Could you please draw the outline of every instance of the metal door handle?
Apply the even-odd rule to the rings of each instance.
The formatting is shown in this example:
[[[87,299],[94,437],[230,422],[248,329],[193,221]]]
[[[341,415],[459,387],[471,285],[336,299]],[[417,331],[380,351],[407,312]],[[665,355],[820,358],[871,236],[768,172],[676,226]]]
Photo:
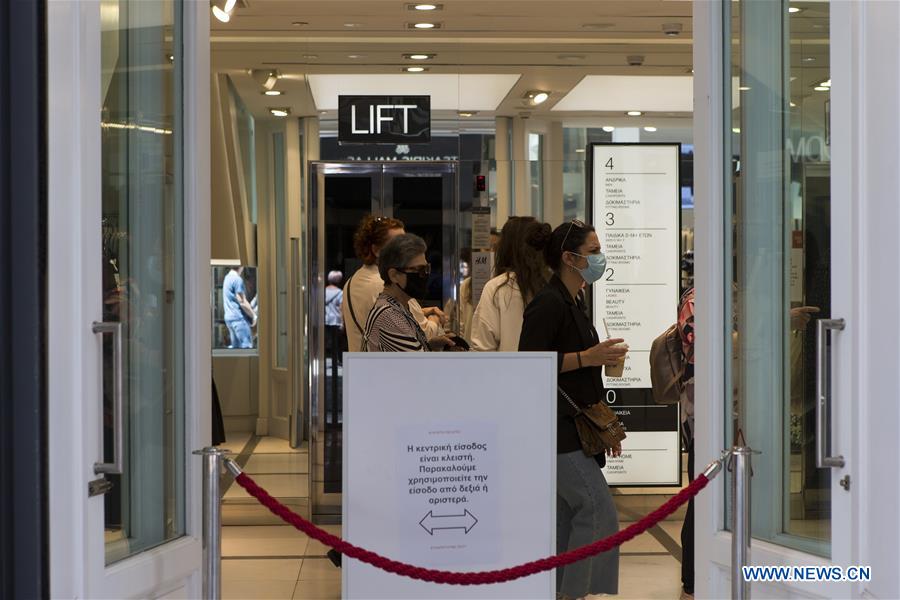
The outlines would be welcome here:
[[[123,331],[123,322],[93,322],[92,331],[96,334],[113,334],[113,432],[114,438],[113,463],[97,462],[93,466],[95,474],[122,474],[124,461],[124,370]],[[101,408],[101,430],[102,432],[103,412]]]
[[[830,330],[842,331],[845,327],[845,319],[821,319],[816,321],[816,432],[817,436],[816,445],[816,463],[818,468],[842,468],[845,464],[844,456],[825,456],[828,451],[826,443],[830,437],[830,429],[827,425],[824,413],[826,406],[830,406],[830,393],[831,365],[830,356],[826,351],[826,338]]]

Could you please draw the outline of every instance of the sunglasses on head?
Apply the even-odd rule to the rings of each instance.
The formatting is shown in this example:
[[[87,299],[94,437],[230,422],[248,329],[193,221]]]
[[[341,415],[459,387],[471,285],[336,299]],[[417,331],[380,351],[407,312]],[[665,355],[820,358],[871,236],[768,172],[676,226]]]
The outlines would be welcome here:
[[[577,219],[573,219],[570,223],[566,235],[565,235],[561,244],[561,251],[565,252],[564,246],[571,231],[573,226],[577,226],[580,230],[586,227],[585,223]]]
[[[421,265],[417,267],[409,267],[404,269],[400,269],[400,272],[410,275],[417,275],[421,277],[427,277],[431,272],[431,265]]]

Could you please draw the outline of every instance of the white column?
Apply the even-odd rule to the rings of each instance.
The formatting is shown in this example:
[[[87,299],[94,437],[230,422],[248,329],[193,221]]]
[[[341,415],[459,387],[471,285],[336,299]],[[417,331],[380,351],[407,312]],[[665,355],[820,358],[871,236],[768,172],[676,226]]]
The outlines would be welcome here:
[[[554,227],[562,223],[564,216],[564,153],[563,126],[562,122],[555,121],[548,124],[548,129],[544,139],[544,154],[543,161],[544,185],[543,220]]]
[[[497,195],[495,221],[496,227],[501,228],[510,215],[512,203],[511,176],[512,171],[511,152],[509,141],[509,134],[511,126],[511,119],[507,117],[496,117],[495,147],[496,173],[496,187]]]

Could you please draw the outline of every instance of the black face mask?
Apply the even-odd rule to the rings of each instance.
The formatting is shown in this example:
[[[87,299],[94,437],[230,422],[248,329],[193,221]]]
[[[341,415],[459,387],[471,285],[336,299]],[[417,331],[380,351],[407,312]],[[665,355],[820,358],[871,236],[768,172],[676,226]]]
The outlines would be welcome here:
[[[427,293],[427,287],[428,275],[415,272],[404,272],[407,279],[406,286],[401,288],[410,298],[420,299],[425,297]]]

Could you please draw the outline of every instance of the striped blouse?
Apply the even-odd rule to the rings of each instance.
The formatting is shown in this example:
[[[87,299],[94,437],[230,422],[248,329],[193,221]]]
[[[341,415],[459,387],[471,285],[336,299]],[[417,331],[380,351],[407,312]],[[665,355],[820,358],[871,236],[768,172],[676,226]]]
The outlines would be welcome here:
[[[421,352],[430,350],[425,334],[410,313],[399,302],[389,295],[382,293],[378,297],[367,318],[365,329],[365,339],[367,352]]]

